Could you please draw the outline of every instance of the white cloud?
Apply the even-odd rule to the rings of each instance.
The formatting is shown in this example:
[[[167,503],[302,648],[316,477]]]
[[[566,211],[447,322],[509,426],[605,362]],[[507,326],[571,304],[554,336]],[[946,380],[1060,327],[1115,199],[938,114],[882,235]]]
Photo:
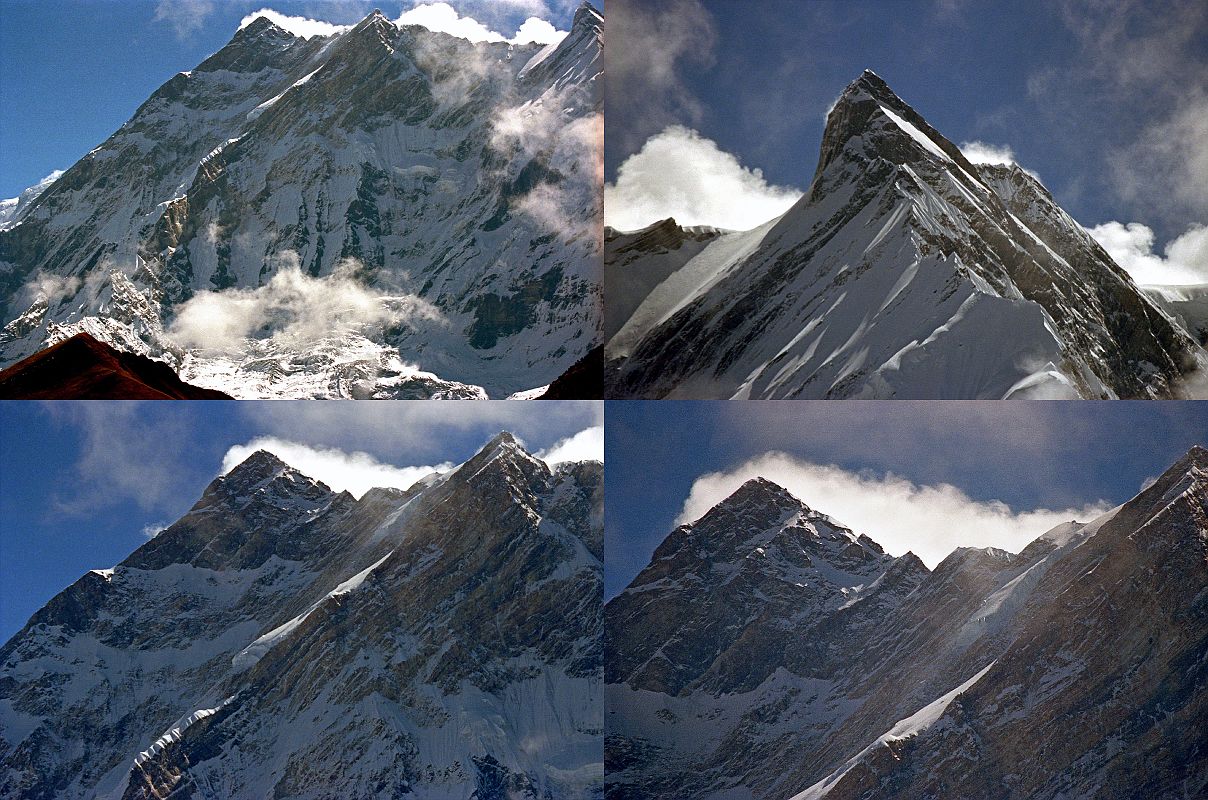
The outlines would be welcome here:
[[[832,465],[817,465],[778,451],[755,457],[730,471],[705,474],[694,483],[676,524],[695,520],[751,478],[763,477],[782,486],[811,507],[868,536],[894,556],[911,550],[932,568],[956,547],[996,547],[1016,552],[1055,525],[1074,519],[1085,522],[1109,509],[1103,502],[1075,509],[1015,511],[1002,502],[976,500],[950,484],[919,485],[894,474],[853,473]]]
[[[547,449],[534,454],[538,458],[552,466],[559,463],[591,460],[604,462],[604,430],[603,426],[594,426],[559,441]]]
[[[1183,285],[1208,283],[1208,227],[1194,224],[1183,234],[1166,245],[1164,258],[1153,252],[1155,237],[1153,230],[1141,223],[1133,222],[1125,224],[1111,221],[1087,230],[1123,269],[1127,271],[1136,283],[1146,285]]]
[[[482,443],[501,430],[507,430],[539,447],[587,428],[603,424],[603,401],[519,402],[515,401],[346,403],[303,401],[236,403],[236,412],[259,433],[283,439],[348,450],[355,449],[370,450],[392,461],[391,453],[407,453],[412,458],[434,461],[449,459],[448,441],[479,438]]]
[[[1019,166],[1027,173],[1038,180],[1040,179],[1037,173],[1024,167],[1017,162],[1013,149],[1008,145],[996,145],[976,140],[962,143],[958,147],[970,162],[976,164],[1013,165]]]
[[[547,44],[559,42],[567,35],[567,31],[559,31],[548,21],[533,16],[524,21],[511,39],[496,31],[492,30],[474,18],[460,15],[454,7],[446,2],[419,4],[404,12],[394,21],[398,25],[418,25],[435,32],[442,32],[474,42],[510,42],[514,44],[538,43]]]
[[[154,538],[160,534],[168,527],[169,523],[165,522],[155,522],[143,526],[141,532],[144,537],[148,539]]]
[[[274,24],[294,35],[307,39],[317,36],[324,37],[349,30],[352,26],[340,25],[304,17],[286,15],[268,8],[264,8],[247,15],[240,22],[239,29],[243,29],[259,17],[264,17]]]
[[[568,32],[557,30],[554,25],[547,21],[536,17],[530,17],[521,24],[511,41],[518,45],[531,43],[550,44],[559,42],[566,36]]]
[[[447,462],[435,465],[398,467],[380,462],[370,454],[359,451],[348,452],[334,448],[317,447],[269,436],[255,438],[246,444],[232,446],[224,456],[221,473],[225,474],[259,450],[269,451],[305,475],[320,481],[336,491],[348,491],[359,499],[369,489],[379,487],[409,488],[418,480],[434,472],[443,472],[454,466]]]
[[[616,184],[608,183],[604,187],[605,224],[620,230],[635,230],[671,216],[681,225],[709,225],[740,230],[753,228],[785,212],[802,195],[801,191],[792,187],[769,185],[760,169],[744,167],[735,156],[720,149],[715,142],[686,127],[673,125],[648,139],[639,152],[626,159],[618,168]]]
[[[415,295],[387,295],[365,287],[356,280],[358,264],[350,259],[342,262],[330,276],[314,278],[301,272],[296,253],[285,250],[274,259],[275,274],[268,283],[260,287],[199,293],[179,307],[168,331],[170,336],[184,346],[219,350],[238,346],[244,339],[266,335],[292,341],[318,341],[346,330],[365,332],[368,328],[419,321],[442,323],[443,317],[435,307]]]
[[[215,10],[215,4],[210,0],[159,0],[156,5],[154,20],[158,22],[167,22],[172,25],[178,37],[182,39],[201,28],[206,20]]]

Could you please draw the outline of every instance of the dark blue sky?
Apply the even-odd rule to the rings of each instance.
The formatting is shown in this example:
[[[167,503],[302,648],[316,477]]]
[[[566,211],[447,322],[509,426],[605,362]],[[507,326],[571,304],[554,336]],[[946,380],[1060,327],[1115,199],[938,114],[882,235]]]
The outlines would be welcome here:
[[[66,169],[122,125],[155,89],[178,72],[189,70],[229,42],[244,15],[266,7],[291,15],[344,24],[357,22],[376,7],[394,19],[416,0],[306,0],[300,2],[265,0],[0,0],[0,177],[0,198],[13,197],[56,169]],[[450,0],[451,6],[508,36],[542,0],[527,5],[498,3],[492,0]],[[544,0],[549,20],[562,30],[567,29],[578,0]]]
[[[642,17],[624,30],[650,30],[650,38],[609,39],[605,173],[614,181],[616,167],[651,135],[673,122],[694,128],[749,167],[761,167],[769,183],[807,187],[815,169],[826,110],[847,84],[869,67],[953,142],[977,140],[1013,148],[1018,162],[1037,172],[1061,204],[1087,227],[1111,220],[1144,222],[1155,229],[1161,242],[1184,232],[1190,224],[1208,221],[1208,129],[1194,121],[1208,112],[1208,5],[1199,0],[1092,2],[1088,0],[1028,0],[1007,3],[990,0],[811,0],[632,0],[613,3],[611,21],[620,28],[624,16]],[[661,52],[656,70],[640,68],[654,47]]]
[[[1078,508],[1101,501],[1113,506],[1133,497],[1147,478],[1156,477],[1195,444],[1208,445],[1208,402],[1051,402],[747,401],[610,401],[606,403],[606,597],[613,597],[648,563],[651,552],[671,530],[695,480],[705,473],[732,469],[754,456],[776,449],[817,464],[833,464],[850,471],[892,472],[919,485],[952,484],[976,501],[1001,500],[1015,510]],[[801,497],[811,507],[830,514],[825,497]]]
[[[266,435],[317,447],[366,452],[382,463],[401,467],[463,462],[494,434],[504,429],[517,433],[533,453],[600,422],[603,404],[587,402],[527,403],[509,402],[373,403],[296,401],[236,402],[5,402],[0,408],[0,643],[20,629],[35,610],[90,569],[112,567],[147,540],[144,527],[168,524],[183,515],[218,473],[227,449]]]

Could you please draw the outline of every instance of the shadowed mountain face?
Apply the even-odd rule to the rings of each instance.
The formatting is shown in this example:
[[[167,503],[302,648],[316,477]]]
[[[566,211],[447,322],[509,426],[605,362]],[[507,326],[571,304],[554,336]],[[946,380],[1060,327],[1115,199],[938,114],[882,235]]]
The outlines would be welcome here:
[[[335,798],[437,796],[586,798],[599,795],[602,779],[602,466],[594,461],[550,467],[529,455],[510,434],[501,434],[454,471],[427,477],[408,490],[372,489],[360,499],[334,492],[262,450],[210,485],[191,511],[112,569],[91,571],[48,603],[0,652],[0,796],[29,798]]]
[[[567,37],[555,46],[475,43],[415,26],[396,26],[376,11],[345,32],[302,39],[259,17],[195,70],[178,74],[154,93],[125,125],[0,224],[0,366],[83,330],[116,348],[165,361],[185,380],[245,397],[499,397],[548,384],[600,343],[600,191],[598,149],[602,135],[602,15],[584,3]]]
[[[1189,332],[1160,309],[1031,175],[1016,166],[975,165],[870,71],[849,85],[828,116],[817,171],[807,194],[783,215],[747,232],[681,227],[667,219],[639,232],[606,232],[605,278],[610,294],[615,286],[621,303],[606,316],[608,397],[795,398],[999,399],[1032,397],[1155,398],[1178,396],[1186,375],[1208,368],[1208,356]]]
[[[1018,554],[993,549],[957,549],[931,572],[910,554],[894,559],[766,481],[751,481],[696,522],[673,531],[632,585],[605,606],[606,793],[609,798],[745,797],[801,800],[880,797],[1109,798],[1201,796],[1208,788],[1208,753],[1201,742],[1208,709],[1208,451],[1196,447],[1135,499],[1089,523],[1068,522],[1043,535]]]
[[[142,356],[116,350],[85,333],[81,333],[39,352],[0,372],[0,399],[233,399],[228,395],[219,391],[192,386],[181,381],[168,365]]]

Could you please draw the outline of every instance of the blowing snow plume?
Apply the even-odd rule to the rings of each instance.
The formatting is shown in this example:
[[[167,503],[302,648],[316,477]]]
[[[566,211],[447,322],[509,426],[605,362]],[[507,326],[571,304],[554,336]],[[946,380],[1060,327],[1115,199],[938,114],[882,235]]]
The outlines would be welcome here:
[[[341,262],[330,276],[315,279],[301,272],[296,252],[287,251],[276,259],[279,268],[267,284],[253,289],[234,289],[199,294],[180,306],[168,334],[183,346],[214,350],[231,350],[247,339],[276,339],[299,343],[319,341],[345,332],[366,333],[398,325],[414,326],[418,323],[443,323],[443,317],[435,307],[415,295],[390,295],[365,287],[355,277],[361,267],[353,258]]]

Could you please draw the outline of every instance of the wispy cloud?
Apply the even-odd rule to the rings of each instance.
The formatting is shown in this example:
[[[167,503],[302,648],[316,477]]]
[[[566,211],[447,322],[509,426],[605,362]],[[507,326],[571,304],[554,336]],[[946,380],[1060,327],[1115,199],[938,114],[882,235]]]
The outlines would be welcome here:
[[[684,81],[681,72],[685,67],[706,66],[712,63],[717,34],[714,18],[698,0],[672,0],[663,3],[629,2],[617,3],[609,9],[606,23],[609,46],[605,89],[609,118],[609,138],[615,137],[624,152],[634,152],[648,136],[672,124],[685,122],[699,126],[705,112],[704,107]]]
[[[154,19],[157,22],[166,22],[172,26],[178,38],[183,39],[202,28],[206,21],[215,9],[215,3],[211,0],[157,0]]]
[[[696,520],[750,478],[762,477],[781,485],[813,509],[829,515],[859,533],[865,533],[892,554],[899,555],[911,550],[932,568],[957,547],[998,547],[1015,553],[1055,525],[1075,519],[1086,522],[1109,509],[1105,502],[1067,509],[1014,509],[1000,501],[974,499],[957,487],[947,484],[921,485],[891,473],[853,472],[831,465],[812,463],[781,452],[770,452],[751,459],[728,471],[705,474],[695,481],[675,524]]]
[[[71,517],[85,517],[127,502],[133,502],[141,511],[165,513],[182,511],[181,489],[189,486],[190,472],[173,444],[187,439],[186,419],[150,403],[124,402],[52,402],[44,405],[52,418],[76,428],[80,437],[79,455],[75,465],[75,480],[57,491],[52,501],[52,511]]]
[[[686,127],[673,125],[647,140],[639,152],[626,159],[618,168],[616,182],[604,184],[605,223],[620,230],[633,230],[671,216],[683,225],[708,225],[741,230],[750,229],[788,210],[803,192],[795,188],[768,184],[760,169],[743,166],[734,155],[724,151],[713,141]]]

